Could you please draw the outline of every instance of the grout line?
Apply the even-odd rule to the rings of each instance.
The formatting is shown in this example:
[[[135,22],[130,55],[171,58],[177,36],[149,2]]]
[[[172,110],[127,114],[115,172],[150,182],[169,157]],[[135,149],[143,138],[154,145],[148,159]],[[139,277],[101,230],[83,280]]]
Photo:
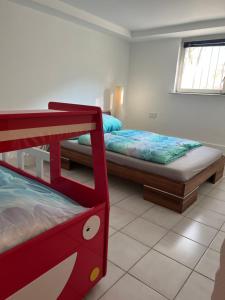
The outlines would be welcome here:
[[[224,200],[220,200],[210,195],[204,195],[204,197],[200,200],[203,201],[204,204],[204,200],[207,196],[207,198],[212,198],[212,200],[215,200],[220,202],[224,204],[225,200],[223,201]],[[221,213],[210,208],[202,206],[205,208],[212,211],[224,216],[225,216],[225,213]],[[201,202],[200,202],[196,205],[201,206]]]
[[[153,248],[170,232],[173,232],[172,228],[177,225],[179,221],[170,229],[168,230],[161,226],[164,229],[168,231],[162,237],[154,246],[150,247],[144,243],[141,243],[143,242],[137,240],[129,235],[120,231],[122,230],[131,223],[135,221],[136,219],[141,217],[144,213],[153,208],[152,206],[151,208],[147,210],[142,214],[138,216],[133,220],[124,226],[122,227],[114,233],[119,232],[126,235],[147,247],[149,247],[149,251],[148,251],[127,270],[129,271],[121,270],[125,271],[124,275],[117,280],[99,299],[101,299],[105,293],[111,289],[119,280],[127,274],[128,274],[136,279],[146,286],[154,290],[159,294],[168,299],[165,295],[163,295],[158,291],[148,285],[140,279],[134,276],[134,275],[128,272],[145,256],[151,251],[153,250],[184,266],[190,269],[192,271],[191,272],[178,291],[174,299],[175,299],[186,283],[194,272],[208,279],[209,280],[213,281],[212,279],[199,272],[195,270],[195,268],[198,264],[209,248],[218,233],[224,224],[225,222],[223,223],[219,229],[217,228],[212,227],[213,229],[218,230],[216,234],[209,245],[207,246],[201,244],[195,241],[198,244],[204,246],[205,250],[198,260],[193,268],[193,269],[174,259],[160,252]],[[109,260],[112,263],[121,269],[122,268]],[[201,224],[203,223],[193,220],[194,221]],[[207,226],[211,228],[211,226],[209,226],[205,224],[203,224]],[[183,237],[182,235],[175,233],[178,235]],[[147,220],[150,223],[155,225],[155,224],[150,222]],[[186,237],[184,237],[190,240],[192,240]],[[156,224],[157,225],[159,226],[160,225]]]
[[[186,219],[192,220],[192,221],[216,230],[217,231],[209,245],[205,245],[200,243],[185,236],[174,231],[173,230],[174,227],[185,218],[187,217],[185,216],[183,216],[181,220],[180,220],[174,225],[169,229],[161,226],[143,218],[143,219],[151,224],[158,226],[166,230],[166,232],[158,242],[157,242],[152,246],[150,246],[137,239],[130,235],[122,231],[123,229],[133,222],[139,218],[142,218],[143,214],[147,211],[147,209],[144,213],[138,216],[137,214],[136,217],[125,225],[120,228],[121,229],[116,229],[116,228],[110,225],[112,228],[116,230],[116,231],[114,234],[118,232],[127,236],[132,239],[133,239],[143,245],[146,246],[152,250],[156,251],[161,254],[177,262],[190,269],[192,269],[191,268],[180,262],[160,252],[153,248],[170,232],[174,233],[181,237],[183,237],[198,244],[199,245],[203,246],[205,249],[202,256],[200,258],[196,264],[194,269],[202,257],[209,248],[209,247],[218,233],[219,231],[219,229],[214,228],[208,225],[204,224],[201,223],[192,219],[188,218]],[[139,260],[138,260],[128,271],[136,264]],[[154,207],[151,207],[148,211],[150,210]],[[223,225],[222,224],[220,228],[222,228]],[[144,255],[145,256],[149,251]],[[123,209],[119,207],[121,210]],[[124,209],[124,210],[128,211],[125,209]]]
[[[178,263],[191,270],[190,274],[189,275],[186,279],[183,284],[178,291],[175,297],[173,298],[175,299],[190,277],[193,272],[195,272],[209,279],[212,281],[212,279],[196,271],[195,270],[195,268],[205,254],[207,250],[208,250],[210,245],[208,246],[203,245],[195,241],[194,242],[202,246],[204,246],[205,250],[195,265],[193,269],[174,259],[160,252],[153,248],[170,232],[174,232],[172,230],[173,226],[171,229],[167,230],[167,231],[163,237],[152,247],[146,246],[149,247],[149,250],[143,255],[127,270],[121,269],[126,272],[126,273],[123,275],[128,274],[134,277],[147,286],[151,288],[164,297],[166,296],[164,295],[163,295],[149,285],[148,285],[143,281],[139,278],[130,273],[129,273],[132,268],[149,253],[153,250],[154,251],[158,252],[159,254],[164,256],[172,260],[177,263]],[[126,234],[120,231],[124,228],[129,224],[136,220],[139,216],[132,221],[127,224],[117,231],[131,238],[145,246],[147,245]],[[121,268],[120,266],[109,260],[112,263]],[[182,237],[183,237],[182,235],[175,233],[178,235]],[[194,241],[186,237],[184,237],[192,241]],[[175,227],[177,223],[178,225],[179,220],[178,222],[174,225]],[[218,232],[217,232],[213,239],[214,239]]]
[[[151,248],[155,247],[155,245],[165,237],[169,232],[168,230],[155,244],[151,246],[147,244],[146,244],[143,242],[130,235],[127,233],[123,232],[119,230],[120,233],[127,236],[128,237],[133,239],[139,243],[146,247]]]
[[[209,227],[213,229],[219,230],[221,230],[219,229],[223,227],[221,225],[218,229],[218,227],[214,227],[210,225],[203,223],[197,220],[190,218],[192,217],[186,216],[185,217],[191,220],[201,224]],[[224,223],[225,221],[225,215],[224,217]],[[213,212],[215,213],[214,210]],[[221,215],[220,213],[219,215]]]
[[[151,286],[147,284],[140,279],[134,275],[130,273],[127,273],[127,274],[137,280],[143,284],[147,287],[153,290],[163,297],[168,300],[172,300],[170,299],[166,296],[164,295],[160,292]],[[151,300],[150,298],[149,300]]]
[[[175,299],[183,288],[185,284],[186,284],[190,277],[193,273],[194,272],[195,272],[205,277],[206,278],[210,279],[212,282],[213,280],[195,270],[195,269],[201,260],[208,250],[210,245],[211,245],[212,241],[209,246],[207,247],[206,248],[202,255],[201,255],[199,259],[192,270],[192,271],[181,287],[178,292],[174,298]],[[217,234],[216,234],[213,239],[212,242],[214,239]]]
[[[214,283],[215,281],[210,278],[209,278],[206,276],[194,270],[192,270],[192,271],[181,287],[173,299],[174,300],[176,300],[177,297],[186,284],[187,282],[190,278],[193,273],[197,273],[197,274],[202,276],[211,281]]]
[[[209,248],[207,247],[203,253],[200,257],[199,259],[192,270],[192,271],[184,282],[183,284],[178,291],[175,297],[173,298],[175,299],[183,288],[193,273],[193,272],[197,272],[195,270],[196,267],[199,263]],[[204,277],[208,278],[205,276],[204,276]],[[198,271],[197,273],[199,273]]]
[[[110,225],[112,228],[118,230],[116,231],[120,231],[130,224],[142,216],[138,215],[137,215],[133,213],[129,213],[132,214],[136,217],[127,223],[125,223],[127,224],[121,227],[122,228],[117,229],[111,225]],[[124,211],[129,212],[127,210],[119,207],[116,207],[122,210],[126,210]],[[152,222],[147,221],[150,223]]]
[[[138,215],[116,205],[124,200],[134,195],[130,194],[124,197],[117,202],[112,204],[112,206],[115,206],[128,212],[133,214],[137,216],[125,225],[118,229],[110,225],[115,231],[110,237],[110,238],[118,232],[125,235],[130,238],[143,245],[144,246],[149,248],[147,252],[143,255],[127,270],[125,270],[115,263],[108,259],[109,263],[110,262],[125,273],[117,279],[98,299],[102,299],[104,295],[120,281],[124,276],[128,275],[134,278],[143,284],[147,287],[155,291],[160,295],[169,300],[169,298],[164,295],[160,292],[144,282],[141,279],[130,273],[129,273],[133,267],[149,253],[152,251],[158,252],[159,254],[164,256],[182,265],[191,270],[189,275],[181,286],[177,293],[173,299],[175,299],[183,288],[191,276],[194,272],[214,282],[212,279],[201,273],[195,270],[196,267],[202,258],[209,249],[215,238],[218,234],[225,223],[225,221],[219,228],[219,229],[209,225],[200,222],[191,218],[186,215],[182,215],[182,218],[169,229],[150,221],[147,219],[143,218],[143,215],[152,209],[155,205],[145,210],[142,214]],[[162,253],[154,248],[163,238],[171,232],[178,235],[178,236],[186,238],[204,247],[205,250],[198,260],[193,268],[191,268],[180,262]],[[150,223],[166,230],[165,234],[152,246],[147,245],[126,233],[122,231],[124,228],[139,218],[141,218]],[[184,218],[200,224],[204,225],[217,231],[209,245],[204,245],[178,233],[173,230],[176,225],[184,219]],[[223,201],[212,196],[208,194],[217,187],[215,186],[206,194],[199,194],[204,197],[209,197],[219,201],[224,202]],[[220,215],[225,216],[225,215],[208,208],[204,209],[211,211]],[[115,182],[112,187],[114,189],[117,185]],[[210,249],[214,251],[218,253],[216,250]],[[200,204],[199,207],[203,207]]]
[[[196,270],[192,270],[197,273],[198,273],[198,274],[203,276],[208,279],[214,282],[215,282],[215,279],[213,279],[202,273]]]
[[[118,282],[128,273],[124,272],[126,273],[122,273],[124,274],[120,276],[111,286],[107,289],[106,290],[101,296],[96,299],[99,300],[111,289],[111,288],[117,284],[117,282]],[[125,271],[119,267],[123,272]]]
[[[209,280],[213,282],[214,284],[215,282],[215,280],[211,279],[213,278],[210,278],[203,274],[195,270],[193,270],[192,274],[194,272],[198,274],[199,275],[200,275]]]
[[[113,203],[110,202],[110,206],[115,206],[119,203],[123,201],[132,196],[132,194],[127,194],[129,195],[126,195],[117,202]],[[110,192],[109,194],[109,202],[110,200]],[[126,208],[125,210],[127,211]]]
[[[190,238],[179,233],[178,233],[172,229],[171,228],[171,232],[176,233],[176,234],[188,239],[200,245],[208,248],[211,243],[218,233],[220,231],[216,230],[217,231],[213,237],[213,239],[211,240],[209,245],[206,245],[196,241]]]
[[[113,232],[113,233],[109,235],[108,240],[110,238],[118,232],[119,231],[117,231]],[[113,227],[113,229],[114,229],[114,228]]]
[[[165,230],[168,230],[169,231],[181,221],[184,217],[185,216],[180,215],[181,217],[182,218],[178,220],[173,226],[169,228],[165,227],[164,226],[157,223],[152,220],[151,221],[148,219],[144,217],[142,216],[144,215],[139,216],[144,219],[144,220],[149,222],[150,223],[160,227],[161,228]]]
[[[98,300],[102,299],[104,295],[118,283],[118,281],[119,281],[127,275],[130,276],[141,283],[142,284],[149,289],[151,289],[164,298],[168,300],[172,300],[170,299],[166,296],[160,293],[159,291],[152,287],[148,285],[142,281],[138,278],[134,276],[134,275],[127,272],[125,272],[118,280],[99,297]]]
[[[190,218],[192,217],[184,216],[184,218],[185,218],[192,221],[200,224],[204,226],[206,226],[212,229],[219,230],[218,228],[212,226],[201,222],[197,220]],[[175,227],[178,223],[171,228],[171,229]],[[182,221],[181,219],[180,221]]]
[[[178,295],[185,285],[193,273],[194,271],[193,269],[192,271],[181,286],[177,293],[173,299],[175,300]]]
[[[193,271],[197,264],[198,264],[199,260],[198,261],[193,268],[189,266],[188,266],[183,263],[179,261],[174,258],[171,257],[166,254],[161,252],[158,250],[154,248],[151,249],[158,253],[174,261],[175,262],[176,262],[189,269],[192,271]],[[205,252],[206,252],[205,250],[200,258],[201,259]],[[208,248],[204,249],[207,250],[207,249]]]

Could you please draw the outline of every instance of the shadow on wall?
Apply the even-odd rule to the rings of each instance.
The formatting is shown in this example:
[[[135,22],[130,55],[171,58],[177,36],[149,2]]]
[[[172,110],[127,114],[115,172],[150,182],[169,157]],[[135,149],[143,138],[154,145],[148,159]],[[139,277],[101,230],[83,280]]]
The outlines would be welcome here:
[[[113,91],[112,93],[111,89],[105,89],[104,93],[104,97],[103,108],[102,106],[103,110],[104,111],[112,111],[113,103]]]

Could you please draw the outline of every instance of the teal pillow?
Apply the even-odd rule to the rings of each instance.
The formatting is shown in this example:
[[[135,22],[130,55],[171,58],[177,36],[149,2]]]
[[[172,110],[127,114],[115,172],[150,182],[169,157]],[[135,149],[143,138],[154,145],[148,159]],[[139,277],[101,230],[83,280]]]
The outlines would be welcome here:
[[[103,129],[104,133],[109,133],[113,131],[117,131],[122,129],[122,122],[118,119],[117,118],[110,115],[104,114],[102,114],[103,120]],[[78,137],[70,138],[70,140],[77,140],[79,139],[79,135]]]
[[[104,133],[108,133],[112,131],[116,131],[121,130],[122,126],[122,122],[118,119],[110,115],[105,114],[101,115],[103,116],[103,127]]]

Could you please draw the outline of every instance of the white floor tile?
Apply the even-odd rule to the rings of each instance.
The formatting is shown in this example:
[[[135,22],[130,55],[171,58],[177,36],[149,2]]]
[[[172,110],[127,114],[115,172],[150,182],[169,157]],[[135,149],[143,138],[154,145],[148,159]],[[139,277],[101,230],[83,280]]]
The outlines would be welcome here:
[[[144,200],[142,195],[135,194],[119,202],[116,206],[117,206],[126,210],[139,216],[149,209],[154,206],[154,204],[148,201]]]
[[[200,186],[198,190],[199,194],[208,195],[209,192],[214,188],[216,187],[211,183],[207,182],[204,183]]]
[[[204,253],[206,249],[207,248],[191,240],[176,234],[172,232],[169,232],[154,248],[154,249],[187,266],[188,267],[193,269],[201,257]]]
[[[108,300],[160,300],[173,299],[178,294],[175,300],[210,300],[214,282],[206,277],[214,278],[215,271],[218,267],[219,251],[225,235],[225,178],[215,185],[207,183],[200,187],[200,194],[197,201],[181,215],[142,199],[142,187],[110,175],[109,181],[111,205],[109,253],[108,275],[96,285],[84,299],[89,300],[95,300],[99,299]],[[63,174],[87,184],[93,184],[93,173],[91,169],[84,167],[79,167],[70,171],[63,170]],[[195,267],[197,271],[192,273],[189,279],[190,269]],[[205,246],[210,246],[209,250],[202,256],[205,250]],[[130,270],[135,278],[125,273]],[[48,174],[49,166],[45,167],[45,173]],[[150,247],[154,247],[155,249],[150,251]],[[173,230],[168,232],[169,228]],[[220,229],[219,233],[216,229]]]
[[[101,299],[102,300],[138,300],[166,300],[166,298],[165,298],[141,282],[131,276],[127,274],[114,285]]]
[[[221,214],[225,215],[225,201],[218,200],[212,197],[206,196],[200,201],[198,205],[206,208]]]
[[[115,206],[112,206],[110,210],[110,226],[111,226],[115,229],[119,230],[120,229],[135,219],[137,216],[129,212],[128,211]]]
[[[145,244],[150,247],[154,246],[167,232],[167,230],[159,226],[149,222],[144,219],[140,218],[138,218],[124,228],[123,228],[122,232],[127,234],[137,240]]]
[[[140,193],[140,186],[136,184],[117,178],[115,181],[117,183],[109,184],[110,204],[112,205],[130,196],[135,194],[139,195]]]
[[[110,236],[116,232],[117,231],[113,228],[109,226],[109,236]]]
[[[215,251],[220,252],[221,248],[222,245],[225,240],[225,232],[221,231],[220,230],[212,242],[210,246],[210,249],[215,250]]]
[[[185,216],[189,214],[197,205],[197,203],[201,197],[204,197],[204,195],[200,196],[202,195],[198,195],[198,197],[197,201],[196,201],[185,210],[182,214],[182,216]]]
[[[188,268],[161,254],[153,250],[152,250],[142,258],[129,272],[161,294],[170,299],[173,299],[192,271]]]
[[[211,280],[195,272],[193,272],[175,299],[178,300],[211,300],[211,296],[214,286],[214,282]]]
[[[109,188],[109,195],[110,203],[111,205],[115,204],[129,196],[131,193],[128,192],[118,187],[111,187],[113,188]]]
[[[93,170],[90,168],[85,167],[81,166],[75,166],[77,167],[71,170],[68,170],[62,169],[62,174],[63,176],[71,178],[79,182],[84,183],[88,182],[92,180],[93,180]]]
[[[109,240],[109,251],[108,256],[109,260],[125,270],[127,270],[133,266],[141,257],[149,251],[149,248],[145,246],[131,238],[119,232],[116,232]]]
[[[218,229],[220,228],[225,221],[225,216],[212,211],[200,206],[196,206],[186,215],[187,217],[204,224],[215,228]]]
[[[215,275],[219,267],[220,263],[220,254],[217,252],[210,249],[208,249],[194,270],[209,278],[213,280],[215,280]]]
[[[153,223],[168,229],[172,228],[175,224],[183,218],[183,216],[182,215],[165,208],[159,206],[155,206],[149,210],[145,213],[144,213],[142,217],[147,220]]]
[[[220,230],[224,232],[225,232],[225,223],[224,223]]]
[[[216,187],[218,189],[225,191],[225,180],[223,180],[223,181],[217,184]]]
[[[199,193],[197,200],[190,206],[193,207],[198,206],[200,205],[198,204],[202,202],[204,198],[209,197],[205,195],[200,195]],[[185,213],[184,211],[183,215]]]
[[[213,197],[218,200],[225,201],[225,191],[220,189],[215,188],[215,189],[210,192],[209,195],[209,196]]]
[[[118,189],[124,192],[126,192],[127,195],[130,195],[136,193],[142,193],[143,187],[142,189],[142,185],[134,183],[128,180],[122,179],[121,178],[110,175],[108,176],[109,180],[109,185],[110,189],[112,188],[116,188],[118,191]]]
[[[183,220],[176,225],[173,229],[173,231],[188,238],[205,246],[209,246],[209,245],[217,233],[218,231],[215,229],[192,220],[187,218],[184,218]]]
[[[110,262],[108,262],[108,266],[106,278],[105,276],[89,293],[85,298],[87,300],[96,300],[100,298],[117,280],[123,276],[125,272]]]

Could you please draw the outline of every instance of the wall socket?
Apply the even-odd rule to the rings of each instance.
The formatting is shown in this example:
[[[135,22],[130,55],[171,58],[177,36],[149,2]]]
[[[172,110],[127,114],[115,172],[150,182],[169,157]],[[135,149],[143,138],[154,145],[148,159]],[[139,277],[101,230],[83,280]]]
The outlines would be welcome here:
[[[153,119],[157,119],[158,115],[158,113],[154,112],[150,112],[149,114],[149,118]]]

